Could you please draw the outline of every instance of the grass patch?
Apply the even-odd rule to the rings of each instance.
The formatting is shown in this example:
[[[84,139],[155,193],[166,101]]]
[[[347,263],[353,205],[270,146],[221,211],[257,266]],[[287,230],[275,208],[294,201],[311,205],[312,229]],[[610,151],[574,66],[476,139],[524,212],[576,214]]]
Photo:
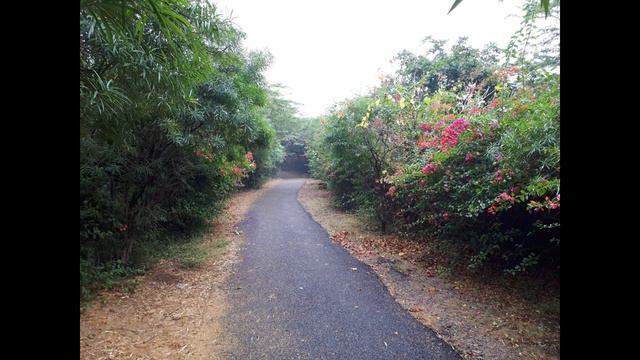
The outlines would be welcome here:
[[[97,291],[104,290],[113,290],[132,293],[137,286],[137,280],[132,279],[134,276],[144,274],[145,270],[144,266],[129,267],[118,261],[114,261],[106,265],[97,266],[88,260],[80,258],[80,303],[81,307],[86,307],[95,297]]]
[[[545,313],[549,315],[558,316],[560,315],[560,302],[558,301],[549,301],[551,302],[546,302],[540,305],[541,310]]]
[[[182,268],[189,269],[194,269],[199,267],[211,256],[223,249],[230,242],[225,239],[217,239],[210,241],[197,241],[200,239],[182,243],[174,244],[170,245],[163,256],[178,263]]]
[[[105,265],[97,266],[90,261],[81,258],[80,269],[81,278],[80,285],[80,301],[81,311],[88,310],[98,291],[102,290],[115,291],[132,294],[139,285],[139,281],[133,277],[143,274],[159,260],[164,259],[173,260],[185,269],[195,269],[201,266],[209,257],[213,256],[227,245],[229,241],[225,239],[207,239],[201,234],[182,239],[174,237],[138,244],[139,260],[134,264],[126,265],[119,261],[114,261]]]

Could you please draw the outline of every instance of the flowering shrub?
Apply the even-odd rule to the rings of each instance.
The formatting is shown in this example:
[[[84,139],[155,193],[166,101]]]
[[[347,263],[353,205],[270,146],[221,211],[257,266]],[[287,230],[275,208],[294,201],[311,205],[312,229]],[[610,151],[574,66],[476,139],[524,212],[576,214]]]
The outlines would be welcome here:
[[[466,254],[465,260],[469,266],[496,265],[511,273],[523,271],[534,265],[559,266],[560,176],[559,151],[559,75],[550,75],[531,86],[519,86],[508,81],[522,69],[510,67],[489,78],[498,90],[489,98],[476,87],[468,87],[455,91],[439,91],[418,101],[413,90],[385,83],[370,96],[347,102],[326,119],[322,131],[310,148],[312,174],[324,179],[339,196],[341,205],[362,210],[380,222],[381,228],[419,237],[436,237],[448,241],[459,254]]]

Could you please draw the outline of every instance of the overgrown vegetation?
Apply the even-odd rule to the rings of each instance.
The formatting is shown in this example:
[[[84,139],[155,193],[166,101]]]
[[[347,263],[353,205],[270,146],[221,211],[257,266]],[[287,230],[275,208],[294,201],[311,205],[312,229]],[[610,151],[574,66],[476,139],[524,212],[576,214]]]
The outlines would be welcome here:
[[[395,58],[401,68],[366,95],[337,104],[330,115],[315,119],[300,119],[294,103],[282,97],[280,86],[269,86],[262,75],[272,59],[268,53],[247,51],[241,46],[244,34],[205,0],[99,0],[80,3],[80,296],[86,298],[99,288],[112,288],[121,278],[141,273],[155,255],[176,256],[185,267],[196,266],[203,260],[192,242],[223,209],[224,200],[238,187],[258,187],[279,168],[310,173],[327,181],[343,208],[356,210],[376,220],[383,231],[395,231],[412,237],[437,239],[469,267],[498,266],[513,274],[538,266],[559,269],[560,210],[558,30],[559,2],[552,0],[547,16],[535,0],[525,6],[522,26],[505,50],[491,44],[482,50],[471,47],[463,37],[446,52],[446,42],[428,38],[432,48],[421,56],[404,51]]]
[[[215,6],[205,1],[170,0],[121,1],[113,0],[81,1],[80,16],[80,286],[81,299],[99,288],[109,288],[119,277],[140,273],[151,256],[175,242],[193,237],[206,228],[210,219],[221,212],[224,201],[237,187],[257,187],[275,171],[285,155],[266,113],[268,104],[281,100],[270,92],[262,74],[271,59],[267,53],[245,51],[241,44],[244,34],[217,13]],[[191,256],[184,264],[195,264],[200,260]]]
[[[538,3],[532,2],[525,5],[522,29],[516,33],[507,49],[501,50],[492,44],[481,51],[468,45],[463,37],[445,52],[445,42],[428,38],[432,48],[424,55],[415,55],[405,51],[396,56],[401,68],[366,95],[336,105],[330,114],[320,119],[321,129],[308,149],[312,174],[326,181],[337,196],[341,208],[355,209],[377,221],[382,231],[393,231],[420,239],[438,239],[457,260],[471,268],[499,268],[508,273],[517,274],[536,267],[557,270],[560,266],[560,136],[559,57],[558,2],[551,2],[550,17],[546,17]]]

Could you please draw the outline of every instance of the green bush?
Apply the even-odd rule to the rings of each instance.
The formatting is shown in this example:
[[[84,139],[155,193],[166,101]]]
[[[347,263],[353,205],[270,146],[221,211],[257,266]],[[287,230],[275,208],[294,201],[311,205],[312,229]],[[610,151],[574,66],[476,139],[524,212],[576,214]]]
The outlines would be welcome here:
[[[81,296],[87,296],[93,289],[111,286],[115,279],[144,267],[160,243],[169,243],[195,235],[205,229],[211,219],[222,211],[224,202],[232,192],[240,187],[260,185],[275,169],[282,157],[282,150],[264,113],[270,95],[262,74],[270,59],[268,54],[244,51],[240,43],[244,36],[230,21],[219,16],[214,5],[201,1],[171,0],[167,1],[123,2],[116,6],[106,0],[80,3],[80,226]]]

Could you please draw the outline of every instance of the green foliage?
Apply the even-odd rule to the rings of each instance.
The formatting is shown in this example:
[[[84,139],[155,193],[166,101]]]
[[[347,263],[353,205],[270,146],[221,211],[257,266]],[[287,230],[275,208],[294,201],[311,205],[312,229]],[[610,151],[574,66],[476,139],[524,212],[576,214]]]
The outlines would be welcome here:
[[[462,38],[447,54],[443,49],[444,42],[431,40],[433,47],[426,56],[417,56],[404,51],[397,57],[402,64],[396,75],[384,80],[369,96],[352,99],[339,104],[323,119],[320,131],[309,145],[308,152],[312,174],[325,180],[335,193],[341,207],[355,209],[377,220],[382,230],[390,230],[418,238],[437,239],[438,246],[457,256],[453,257],[471,268],[498,267],[513,275],[537,267],[559,268],[560,214],[559,75],[530,68],[498,64],[498,48],[479,50],[469,47]]]
[[[550,0],[540,0],[539,6],[540,10],[538,11],[544,11],[545,15],[545,17],[549,15],[550,13]],[[455,0],[453,4],[448,13],[448,14],[452,12],[462,1],[463,0]],[[537,2],[534,1],[530,2],[532,3],[532,4]]]
[[[276,132],[276,138],[282,152],[282,157],[278,159],[280,168],[291,171],[304,172],[308,172],[308,161],[305,151],[305,146],[312,132],[311,125],[314,119],[308,119],[300,118],[297,114],[296,103],[285,99],[281,93],[282,86],[278,85],[274,85],[269,90],[269,101],[265,109],[265,115],[269,122]]]
[[[222,239],[206,243],[204,249],[200,245],[199,239],[196,238],[189,241],[172,244],[166,248],[163,253],[163,257],[177,261],[183,268],[190,269],[196,268],[202,265],[212,253],[228,245],[229,241]]]
[[[106,289],[111,290],[120,285],[119,289],[126,292],[130,292],[134,290],[138,283],[134,280],[122,282],[123,278],[142,274],[145,270],[141,268],[131,268],[119,261],[112,262],[107,265],[96,265],[81,257],[80,260],[80,298],[84,300],[90,300],[96,290]]]
[[[128,1],[99,0],[81,2],[80,15],[80,227],[81,295],[85,297],[95,289],[110,286],[115,279],[144,266],[158,248],[152,244],[167,243],[194,235],[205,229],[210,219],[222,211],[223,201],[239,186],[257,186],[274,171],[282,156],[282,150],[263,112],[270,96],[262,74],[270,61],[270,54],[244,51],[241,45],[243,35],[230,21],[219,16],[214,6],[204,1],[164,0]]]

